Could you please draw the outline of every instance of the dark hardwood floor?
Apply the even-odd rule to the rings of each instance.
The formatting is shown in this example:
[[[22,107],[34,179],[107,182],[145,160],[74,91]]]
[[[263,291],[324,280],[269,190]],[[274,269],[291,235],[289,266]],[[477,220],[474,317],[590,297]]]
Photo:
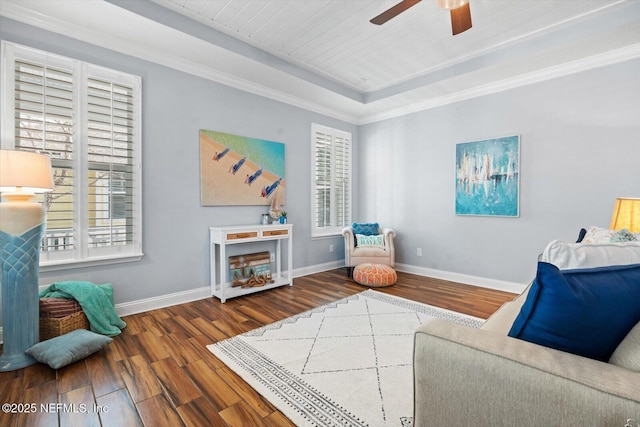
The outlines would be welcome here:
[[[293,287],[283,287],[229,300],[224,304],[211,298],[124,317],[128,325],[111,344],[88,358],[58,370],[39,364],[17,371],[0,373],[0,403],[26,404],[37,409],[34,413],[0,413],[0,426],[103,426],[107,427],[158,426],[292,426],[286,418],[206,349],[207,345],[365,290],[346,276],[346,268],[295,278]],[[378,291],[484,318],[488,317],[505,302],[514,298],[513,294],[398,272],[398,284]]]

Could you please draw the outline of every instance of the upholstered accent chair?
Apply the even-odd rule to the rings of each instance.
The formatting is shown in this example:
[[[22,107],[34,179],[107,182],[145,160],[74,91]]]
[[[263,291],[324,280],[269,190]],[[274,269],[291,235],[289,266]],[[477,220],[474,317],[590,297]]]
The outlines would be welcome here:
[[[377,223],[371,223],[361,224],[355,223],[351,226],[343,229],[342,234],[345,240],[345,264],[350,277],[354,267],[362,263],[383,264],[393,267],[395,263],[395,259],[394,238],[396,234],[395,230],[388,228],[380,228]]]

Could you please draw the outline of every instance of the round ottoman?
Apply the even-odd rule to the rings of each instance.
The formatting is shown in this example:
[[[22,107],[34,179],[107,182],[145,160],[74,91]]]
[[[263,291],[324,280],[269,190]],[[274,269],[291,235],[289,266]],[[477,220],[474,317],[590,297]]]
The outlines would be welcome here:
[[[353,279],[359,284],[371,287],[386,287],[395,284],[397,280],[397,274],[394,269],[386,265],[380,264],[367,263],[363,264],[360,264],[356,266],[353,272]]]

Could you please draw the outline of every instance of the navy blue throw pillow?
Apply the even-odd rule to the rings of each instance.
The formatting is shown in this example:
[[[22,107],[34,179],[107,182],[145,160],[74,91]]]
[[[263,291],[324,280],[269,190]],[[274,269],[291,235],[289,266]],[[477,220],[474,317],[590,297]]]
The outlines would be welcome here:
[[[640,319],[640,264],[572,270],[561,270],[551,264],[539,262],[536,277],[533,282],[525,302],[510,331],[509,336],[574,354],[606,362],[626,335]]]

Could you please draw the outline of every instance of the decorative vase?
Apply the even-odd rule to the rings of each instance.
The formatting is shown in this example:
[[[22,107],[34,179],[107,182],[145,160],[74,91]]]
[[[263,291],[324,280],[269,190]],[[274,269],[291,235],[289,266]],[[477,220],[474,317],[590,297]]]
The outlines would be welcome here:
[[[280,224],[286,224],[287,220],[287,218],[283,216],[282,216],[279,218]]]

